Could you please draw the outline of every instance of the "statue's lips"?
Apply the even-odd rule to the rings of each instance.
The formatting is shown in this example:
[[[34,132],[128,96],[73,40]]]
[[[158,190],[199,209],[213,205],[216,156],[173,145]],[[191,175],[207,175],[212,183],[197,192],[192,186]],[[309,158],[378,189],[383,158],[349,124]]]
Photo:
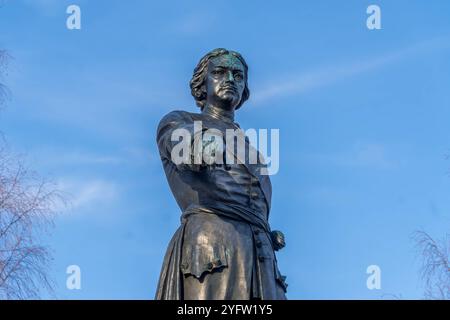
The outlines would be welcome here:
[[[222,87],[221,86],[220,91],[231,91],[235,93],[237,93],[237,88],[236,88],[232,86],[225,86],[227,87]]]

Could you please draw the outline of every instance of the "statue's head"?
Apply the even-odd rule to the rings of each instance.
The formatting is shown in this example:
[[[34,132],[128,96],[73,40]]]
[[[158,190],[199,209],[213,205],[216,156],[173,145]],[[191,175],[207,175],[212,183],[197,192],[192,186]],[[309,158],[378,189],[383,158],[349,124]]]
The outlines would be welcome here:
[[[208,102],[214,105],[218,105],[225,109],[231,110],[235,110],[241,107],[244,102],[248,99],[250,94],[247,81],[248,71],[248,67],[243,57],[237,52],[220,48],[211,51],[202,58],[194,70],[194,73],[190,82],[191,92],[196,101],[196,104],[202,109]]]

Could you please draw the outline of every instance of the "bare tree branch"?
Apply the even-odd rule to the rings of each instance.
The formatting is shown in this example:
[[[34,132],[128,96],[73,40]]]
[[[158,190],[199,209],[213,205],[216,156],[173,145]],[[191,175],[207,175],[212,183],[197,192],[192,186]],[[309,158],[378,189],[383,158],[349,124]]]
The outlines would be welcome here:
[[[39,244],[40,237],[46,233],[53,224],[53,219],[55,215],[55,209],[60,202],[64,202],[63,197],[56,190],[55,186],[41,178],[36,173],[26,170],[24,165],[5,148],[0,148],[0,299],[15,299],[38,298],[42,289],[52,292],[51,282],[47,276],[47,272],[51,258],[48,248]]]
[[[52,282],[47,275],[51,256],[48,248],[40,243],[42,238],[53,225],[53,219],[56,214],[55,210],[61,202],[65,203],[62,195],[58,192],[53,184],[43,179],[33,171],[28,170],[19,157],[11,152],[6,143],[4,137],[0,134],[0,299],[37,299],[43,290],[52,293]],[[7,94],[6,87],[1,83],[8,57],[4,50],[0,50],[0,104],[4,103]]]
[[[444,238],[438,241],[433,239],[429,234],[424,231],[417,231],[413,233],[412,237],[416,244],[416,248],[422,260],[422,264],[420,272],[425,288],[425,299],[450,299],[450,234],[446,234]]]

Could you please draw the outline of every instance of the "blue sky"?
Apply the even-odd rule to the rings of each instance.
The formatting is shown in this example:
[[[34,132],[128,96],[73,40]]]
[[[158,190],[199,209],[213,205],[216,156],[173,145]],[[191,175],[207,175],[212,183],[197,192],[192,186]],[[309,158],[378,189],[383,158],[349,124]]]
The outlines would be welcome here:
[[[241,52],[249,64],[250,99],[235,117],[243,128],[280,128],[280,171],[272,177],[273,195],[270,221],[272,228],[285,231],[287,246],[278,255],[279,265],[289,284],[288,299],[379,299],[391,295],[414,299],[422,298],[423,289],[418,274],[419,265],[410,236],[414,230],[423,229],[438,239],[450,230],[450,162],[445,155],[450,153],[450,1],[410,1],[196,1],[195,5],[181,1],[9,0],[0,9],[0,47],[8,49],[12,57],[7,80],[12,99],[0,115],[1,129],[16,152],[25,154],[28,163],[42,175],[53,179],[60,189],[71,195],[71,206],[60,213],[48,242],[53,251],[54,259],[51,275],[56,283],[56,297],[62,299],[152,299],[166,246],[179,224],[179,210],[169,190],[158,155],[155,139],[156,124],[164,114],[175,109],[197,111],[187,83],[199,58],[213,48],[224,47]],[[82,290],[66,290],[66,266],[79,264],[82,274]],[[71,4],[80,5],[82,14],[82,30],[66,29],[66,7]],[[366,27],[366,9],[372,3],[381,7],[382,29],[370,31]],[[373,264],[381,266],[381,290],[368,290],[366,268]]]

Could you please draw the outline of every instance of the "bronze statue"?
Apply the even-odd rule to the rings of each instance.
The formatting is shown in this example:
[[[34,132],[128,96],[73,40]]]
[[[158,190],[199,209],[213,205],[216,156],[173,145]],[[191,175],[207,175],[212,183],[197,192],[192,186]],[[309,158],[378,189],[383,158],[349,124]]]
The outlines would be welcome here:
[[[239,109],[250,95],[247,83],[248,65],[239,53],[224,49],[215,49],[204,56],[195,69],[190,84],[192,94],[202,113],[191,113],[183,111],[173,111],[162,118],[157,131],[157,143],[168,182],[176,200],[182,211],[181,224],[170,242],[164,260],[155,299],[185,300],[200,299],[216,300],[229,299],[285,299],[286,284],[278,269],[275,251],[284,247],[284,235],[278,231],[271,231],[268,222],[271,200],[271,183],[268,175],[261,172],[265,164],[260,162],[255,164],[244,161],[206,163],[202,157],[199,162],[194,160],[195,152],[189,153],[182,163],[173,160],[175,146],[180,142],[172,139],[176,129],[191,133],[191,142],[195,144],[200,132],[195,132],[195,122],[201,121],[202,127],[200,134],[207,129],[214,129],[224,134],[227,129],[240,130],[239,126],[234,120],[235,110]],[[211,148],[213,141],[200,139],[202,151],[209,150],[209,155],[216,159],[219,148]],[[252,149],[249,140],[245,139],[246,150]]]

